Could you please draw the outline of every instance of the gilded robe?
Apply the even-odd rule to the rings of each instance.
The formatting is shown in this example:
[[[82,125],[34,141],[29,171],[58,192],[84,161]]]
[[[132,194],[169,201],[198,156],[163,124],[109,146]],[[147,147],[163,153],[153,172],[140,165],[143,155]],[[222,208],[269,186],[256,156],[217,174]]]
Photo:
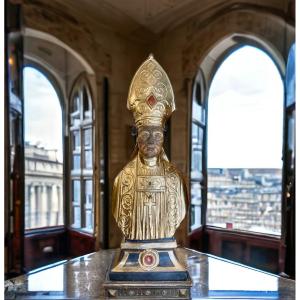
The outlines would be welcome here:
[[[135,240],[143,240],[167,238],[173,237],[176,230],[184,218],[186,213],[186,205],[185,207],[186,194],[183,181],[175,167],[168,161],[165,155],[160,155],[156,166],[150,167],[142,163],[138,153],[123,169],[118,175],[115,180],[113,190],[113,214],[119,227],[123,233],[126,239]]]

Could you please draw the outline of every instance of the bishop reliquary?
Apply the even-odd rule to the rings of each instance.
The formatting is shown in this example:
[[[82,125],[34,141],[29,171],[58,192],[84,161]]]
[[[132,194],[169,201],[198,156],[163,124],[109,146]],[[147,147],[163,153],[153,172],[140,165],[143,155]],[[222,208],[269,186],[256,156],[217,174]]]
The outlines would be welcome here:
[[[113,215],[124,236],[124,240],[121,244],[120,250],[115,257],[108,275],[108,280],[112,283],[107,285],[107,295],[115,298],[140,296],[144,298],[165,296],[177,299],[185,299],[189,297],[190,278],[185,263],[174,237],[175,232],[186,215],[186,188],[183,180],[176,168],[169,161],[163,149],[164,131],[164,125],[175,109],[174,95],[168,76],[151,54],[148,59],[139,67],[131,83],[126,107],[132,112],[137,130],[137,142],[133,158],[121,171],[115,179],[112,193]],[[130,290],[132,295],[126,294]]]

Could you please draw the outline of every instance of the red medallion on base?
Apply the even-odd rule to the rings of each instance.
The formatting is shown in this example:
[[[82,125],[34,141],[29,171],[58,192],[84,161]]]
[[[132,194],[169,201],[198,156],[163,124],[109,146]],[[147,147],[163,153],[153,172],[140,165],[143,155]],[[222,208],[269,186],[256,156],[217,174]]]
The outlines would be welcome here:
[[[152,249],[150,250],[145,250],[139,254],[139,263],[142,269],[147,270],[151,270],[155,268],[159,263],[159,256],[157,251]]]
[[[151,255],[148,254],[144,256],[143,262],[147,265],[152,265],[154,261],[154,257]]]

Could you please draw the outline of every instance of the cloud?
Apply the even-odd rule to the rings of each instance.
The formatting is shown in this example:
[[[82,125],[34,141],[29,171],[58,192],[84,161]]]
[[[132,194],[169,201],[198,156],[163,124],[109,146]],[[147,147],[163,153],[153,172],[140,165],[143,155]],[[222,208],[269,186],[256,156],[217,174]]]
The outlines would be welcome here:
[[[208,167],[248,168],[281,168],[283,121],[283,83],[275,65],[265,53],[253,47],[244,47],[232,54],[221,66],[212,82],[208,103]]]
[[[282,83],[278,69],[270,57],[265,53],[257,48],[250,46],[245,46],[240,48],[227,57],[216,72],[211,85],[211,90],[212,96],[224,93],[234,81],[234,90],[238,93],[253,95],[263,92],[266,87],[274,86],[275,84]],[[219,82],[216,85],[215,82]]]

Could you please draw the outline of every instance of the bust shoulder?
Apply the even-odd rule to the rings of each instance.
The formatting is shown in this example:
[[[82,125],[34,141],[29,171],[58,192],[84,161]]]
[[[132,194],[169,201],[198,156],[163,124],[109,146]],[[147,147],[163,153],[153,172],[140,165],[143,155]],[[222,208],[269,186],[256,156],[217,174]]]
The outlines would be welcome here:
[[[118,174],[115,179],[116,182],[123,174],[132,174],[133,171],[135,167],[136,163],[136,161],[137,157],[135,156],[132,160],[127,163]]]
[[[134,157],[132,160],[127,163],[123,169],[123,171],[127,170],[128,169],[134,169],[136,164],[137,157]]]
[[[170,162],[165,160],[163,160],[164,168],[166,172],[167,173],[171,174],[175,174],[180,177],[182,176],[180,171],[176,168],[177,167]]]

